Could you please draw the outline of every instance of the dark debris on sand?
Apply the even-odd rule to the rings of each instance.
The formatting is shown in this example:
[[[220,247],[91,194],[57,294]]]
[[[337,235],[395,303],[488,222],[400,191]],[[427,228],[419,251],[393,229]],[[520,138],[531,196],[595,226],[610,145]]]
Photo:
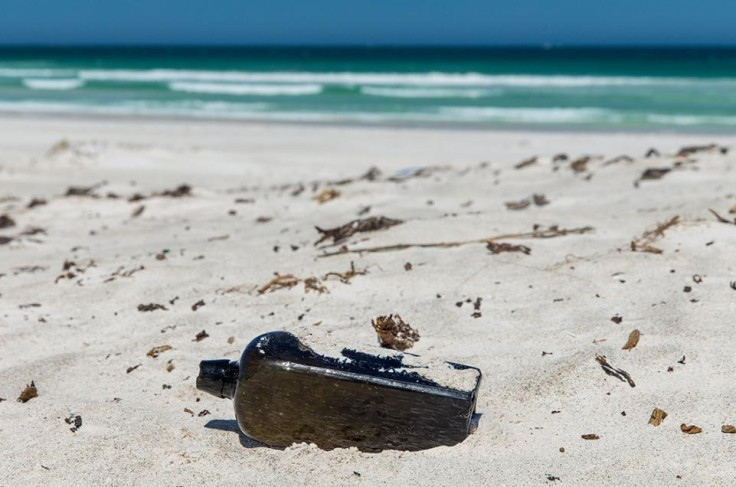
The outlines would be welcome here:
[[[376,216],[367,218],[354,220],[341,226],[329,229],[325,229],[315,226],[316,230],[322,235],[315,243],[316,246],[328,239],[332,239],[332,244],[336,244],[350,237],[356,233],[369,232],[381,230],[403,223],[403,221],[382,216]]]
[[[403,351],[411,347],[419,340],[420,336],[417,330],[413,329],[410,325],[404,322],[400,315],[396,315],[380,316],[370,322],[378,336],[379,344],[383,347]]]

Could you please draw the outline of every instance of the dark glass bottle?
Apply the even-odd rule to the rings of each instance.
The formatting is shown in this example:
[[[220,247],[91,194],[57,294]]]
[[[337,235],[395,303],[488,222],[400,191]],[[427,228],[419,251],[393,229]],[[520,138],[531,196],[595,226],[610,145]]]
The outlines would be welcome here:
[[[364,451],[379,451],[384,449],[417,450],[443,445],[454,445],[464,440],[470,432],[481,376],[479,369],[459,364],[440,362],[429,363],[414,355],[378,348],[370,350],[331,346],[326,350],[286,332],[271,332],[255,338],[245,349],[239,362],[226,360],[206,360],[201,362],[197,388],[221,398],[232,398],[239,427],[248,437],[268,445],[285,448],[295,442],[313,443],[324,449],[356,447]]]

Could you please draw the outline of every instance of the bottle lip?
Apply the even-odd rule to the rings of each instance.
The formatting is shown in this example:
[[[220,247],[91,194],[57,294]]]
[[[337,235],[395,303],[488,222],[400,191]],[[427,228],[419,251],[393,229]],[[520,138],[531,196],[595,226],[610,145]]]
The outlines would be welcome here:
[[[238,362],[225,359],[217,359],[215,360],[204,360],[200,362],[200,368],[196,383],[197,389],[220,398],[233,399],[239,372],[239,367]]]

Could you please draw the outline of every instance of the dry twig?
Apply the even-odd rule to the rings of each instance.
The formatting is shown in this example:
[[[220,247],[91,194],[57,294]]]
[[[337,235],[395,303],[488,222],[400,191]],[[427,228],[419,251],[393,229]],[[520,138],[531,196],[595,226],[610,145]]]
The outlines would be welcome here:
[[[624,370],[615,368],[609,364],[605,356],[601,355],[596,355],[596,359],[601,366],[601,367],[606,374],[617,378],[622,381],[628,382],[631,387],[635,387],[635,383],[629,374]]]

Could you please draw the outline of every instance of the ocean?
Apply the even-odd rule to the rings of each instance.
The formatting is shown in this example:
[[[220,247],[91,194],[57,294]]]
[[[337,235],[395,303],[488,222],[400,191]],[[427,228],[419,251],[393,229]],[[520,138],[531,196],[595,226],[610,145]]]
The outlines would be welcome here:
[[[318,123],[342,123],[466,127],[587,128],[608,130],[701,131],[736,131],[736,48],[623,49],[615,48],[286,48],[189,47],[175,48],[0,48],[0,113],[94,114],[180,117]]]

